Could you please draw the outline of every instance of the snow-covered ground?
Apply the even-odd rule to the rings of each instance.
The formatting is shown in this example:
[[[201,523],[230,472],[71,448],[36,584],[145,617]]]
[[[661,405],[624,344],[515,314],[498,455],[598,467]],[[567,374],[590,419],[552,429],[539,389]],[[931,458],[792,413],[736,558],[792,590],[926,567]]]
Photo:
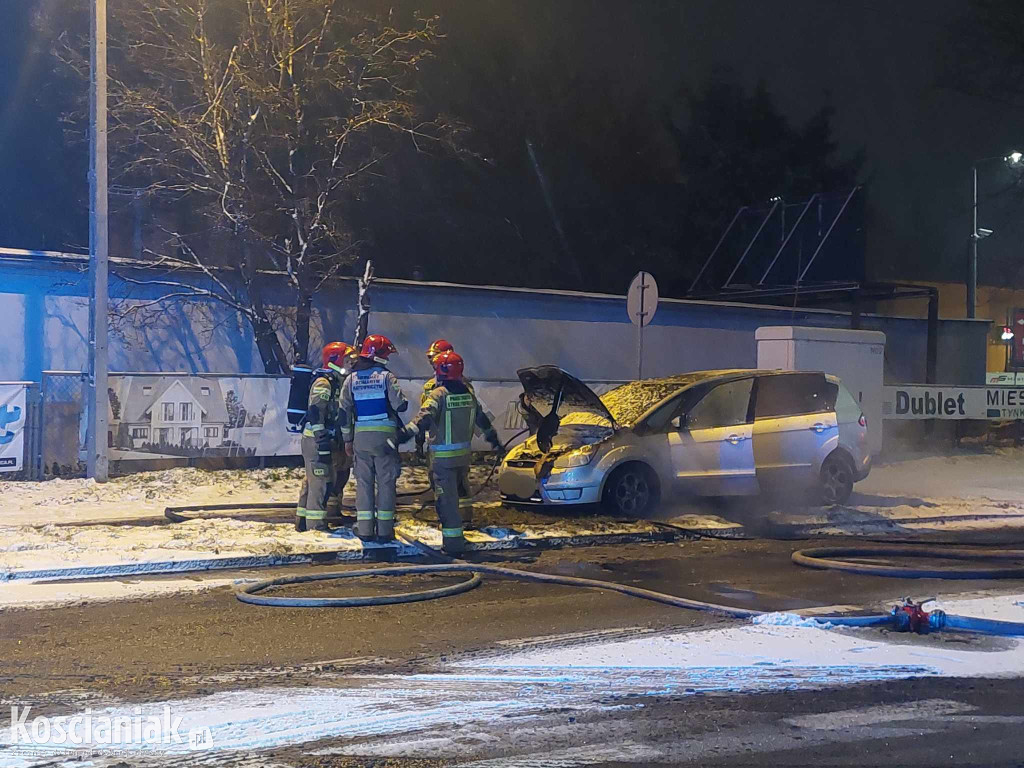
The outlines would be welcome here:
[[[886,535],[907,536],[1016,530],[1024,536],[1024,450],[1016,448],[996,448],[978,452],[966,451],[949,455],[911,455],[877,465],[865,480],[857,484],[848,505],[830,508],[772,504],[747,500],[694,510],[670,510],[666,517],[683,526],[728,535],[762,535],[785,534],[808,536],[823,535]]]
[[[214,765],[216,753],[257,750],[340,737],[352,742],[322,747],[317,754],[435,758],[469,757],[487,749],[488,737],[512,727],[523,729],[557,711],[561,720],[625,710],[643,710],[646,697],[681,697],[712,693],[751,693],[848,686],[855,683],[925,677],[1024,677],[1024,650],[1018,641],[975,638],[953,644],[940,639],[890,635],[868,630],[829,629],[775,622],[579,642],[559,642],[558,637],[517,650],[496,650],[485,656],[440,663],[434,671],[403,675],[389,674],[347,677],[342,673],[323,672],[320,687],[241,690],[135,707],[113,701],[91,701],[92,710],[115,716],[160,714],[165,703],[183,720],[181,729],[210,728],[214,750],[195,763]],[[24,768],[46,764],[52,755],[0,751],[0,768]],[[990,598],[959,599],[948,604],[971,616],[991,610]],[[158,760],[168,747],[138,747],[138,765]],[[1000,612],[1015,613],[1006,606],[1023,597],[1015,594],[1001,601]],[[100,753],[93,766],[112,765]],[[10,735],[0,730],[0,744],[10,743]],[[826,727],[814,721],[799,727]]]
[[[241,567],[296,561],[314,553],[333,552],[358,558],[363,548],[350,534],[297,533],[285,522],[219,518],[169,525],[162,516],[166,505],[266,502],[294,503],[302,481],[300,469],[206,471],[184,468],[131,475],[100,485],[84,479],[0,483],[4,503],[0,511],[0,580],[29,575],[57,577],[73,567],[75,576],[199,570],[215,565]],[[775,534],[905,536],[942,533],[952,536],[973,531],[1024,530],[1024,450],[1001,449],[979,454],[914,457],[877,466],[867,480],[859,484],[850,505],[828,509],[765,504],[757,499],[741,500],[724,508],[706,506],[664,516],[692,529],[751,536]],[[570,538],[596,534],[650,532],[650,525],[622,523],[593,516],[522,513],[501,508],[491,484],[478,496],[477,517],[483,529],[467,536],[476,545],[489,548],[512,546],[521,538]],[[0,605],[22,605],[134,596],[177,589],[179,585],[202,589],[189,580],[158,580],[129,589],[70,585],[36,590],[9,582],[0,593]],[[434,547],[442,543],[430,507],[419,511],[422,496],[399,510],[399,530]],[[424,468],[406,466],[399,487],[408,493],[428,487]],[[475,467],[472,483],[480,485],[489,467]],[[353,502],[354,481],[346,490],[346,501]]]
[[[344,527],[331,534],[316,531],[296,532],[291,523],[211,516],[171,525],[164,517],[165,506],[265,502],[295,503],[301,484],[301,471],[288,469],[209,471],[184,468],[126,476],[101,485],[84,479],[0,484],[5,500],[0,516],[0,607],[52,605],[71,602],[119,599],[222,586],[223,580],[160,579],[126,584],[122,582],[42,584],[45,580],[183,572],[304,562],[317,553],[335,553],[339,559],[361,559],[365,546]],[[522,540],[579,538],[593,535],[651,533],[655,528],[645,523],[622,523],[596,516],[565,518],[502,510],[490,485],[478,495],[475,508],[480,530],[466,532],[472,547],[491,549],[513,548]],[[431,505],[421,508],[428,496],[412,496],[399,506],[397,531],[439,549],[442,540]],[[405,467],[398,490],[409,494],[428,488],[424,467]],[[480,487],[488,474],[489,466],[473,467],[470,484]],[[347,504],[353,503],[355,488],[352,480],[344,493]],[[411,548],[403,548],[404,554],[415,554]]]

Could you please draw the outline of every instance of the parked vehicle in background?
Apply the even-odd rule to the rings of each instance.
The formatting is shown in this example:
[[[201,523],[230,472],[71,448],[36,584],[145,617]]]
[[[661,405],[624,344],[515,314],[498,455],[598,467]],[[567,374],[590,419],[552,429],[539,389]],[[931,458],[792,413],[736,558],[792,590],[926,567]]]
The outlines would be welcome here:
[[[837,378],[823,373],[750,370],[701,371],[624,384],[599,397],[587,385],[555,366],[519,370],[526,404],[545,417],[537,435],[512,450],[504,460],[498,480],[502,500],[510,504],[570,505],[603,503],[614,514],[641,517],[651,512],[662,498],[754,495],[764,492],[813,493],[822,505],[842,504],[849,498],[855,482],[867,476],[872,466],[865,419],[859,405]]]

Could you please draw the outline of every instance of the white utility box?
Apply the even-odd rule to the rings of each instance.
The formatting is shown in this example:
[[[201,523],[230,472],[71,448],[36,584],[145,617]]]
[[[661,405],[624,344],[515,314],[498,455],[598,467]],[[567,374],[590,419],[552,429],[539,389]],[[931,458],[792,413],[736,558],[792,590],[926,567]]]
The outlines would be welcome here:
[[[881,411],[883,395],[883,378],[885,333],[874,331],[795,326],[767,326],[756,329],[757,355],[757,368],[762,369],[801,370],[822,371],[839,377],[845,386],[858,401],[867,419],[869,443],[872,453],[879,453],[882,445]]]

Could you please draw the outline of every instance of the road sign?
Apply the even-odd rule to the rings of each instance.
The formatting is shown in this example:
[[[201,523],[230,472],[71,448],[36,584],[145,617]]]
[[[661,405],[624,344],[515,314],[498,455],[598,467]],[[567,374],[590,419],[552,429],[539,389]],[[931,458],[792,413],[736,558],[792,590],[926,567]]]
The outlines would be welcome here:
[[[657,309],[659,298],[657,284],[651,273],[641,271],[633,278],[627,293],[627,309],[631,322],[635,325],[642,327],[649,325]]]
[[[642,378],[643,354],[643,330],[652,320],[658,305],[658,291],[656,281],[650,273],[641,271],[633,279],[627,293],[627,311],[632,323],[637,326],[637,379]]]

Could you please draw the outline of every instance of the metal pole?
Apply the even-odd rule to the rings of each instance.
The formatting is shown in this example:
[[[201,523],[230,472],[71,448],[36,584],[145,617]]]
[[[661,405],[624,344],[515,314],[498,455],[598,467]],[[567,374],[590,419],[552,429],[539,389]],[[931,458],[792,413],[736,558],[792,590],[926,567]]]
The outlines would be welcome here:
[[[107,433],[108,429],[108,354],[107,337],[108,315],[108,196],[107,137],[107,73],[106,0],[93,0],[91,49],[90,130],[90,252],[89,271],[90,293],[89,384],[87,440],[87,474],[98,482],[105,482],[108,477]]]
[[[855,186],[848,195],[836,216],[835,216],[816,249],[798,277],[797,281],[798,285],[803,279],[821,250],[823,246],[830,236],[835,226],[845,211],[849,203],[860,186]]]
[[[793,235],[796,231],[805,215],[814,201],[818,196],[818,192],[808,200],[798,218],[792,229],[783,239],[780,247],[759,281],[758,285],[763,285],[768,275],[774,267]]]
[[[926,346],[926,383],[931,384],[936,383],[937,375],[938,333],[939,307],[939,298],[938,289],[930,289],[928,297]]]
[[[640,306],[638,328],[638,342],[637,363],[638,369],[637,380],[642,380],[643,348],[644,327],[646,318],[646,281],[644,277],[641,277],[640,289]]]
[[[978,261],[978,183],[977,164],[972,166],[973,193],[972,216],[972,232],[970,236],[970,245],[967,284],[966,313],[967,318],[972,319],[976,316],[977,269]]]
[[[776,201],[764,219],[753,237],[747,246],[725,283],[725,287],[729,286],[746,257],[763,230],[765,226],[771,218],[780,203]]]
[[[749,207],[747,206],[741,206],[736,212],[733,218],[728,226],[722,234],[718,242],[698,273],[687,292],[687,295],[691,294],[712,261],[741,214]]]

